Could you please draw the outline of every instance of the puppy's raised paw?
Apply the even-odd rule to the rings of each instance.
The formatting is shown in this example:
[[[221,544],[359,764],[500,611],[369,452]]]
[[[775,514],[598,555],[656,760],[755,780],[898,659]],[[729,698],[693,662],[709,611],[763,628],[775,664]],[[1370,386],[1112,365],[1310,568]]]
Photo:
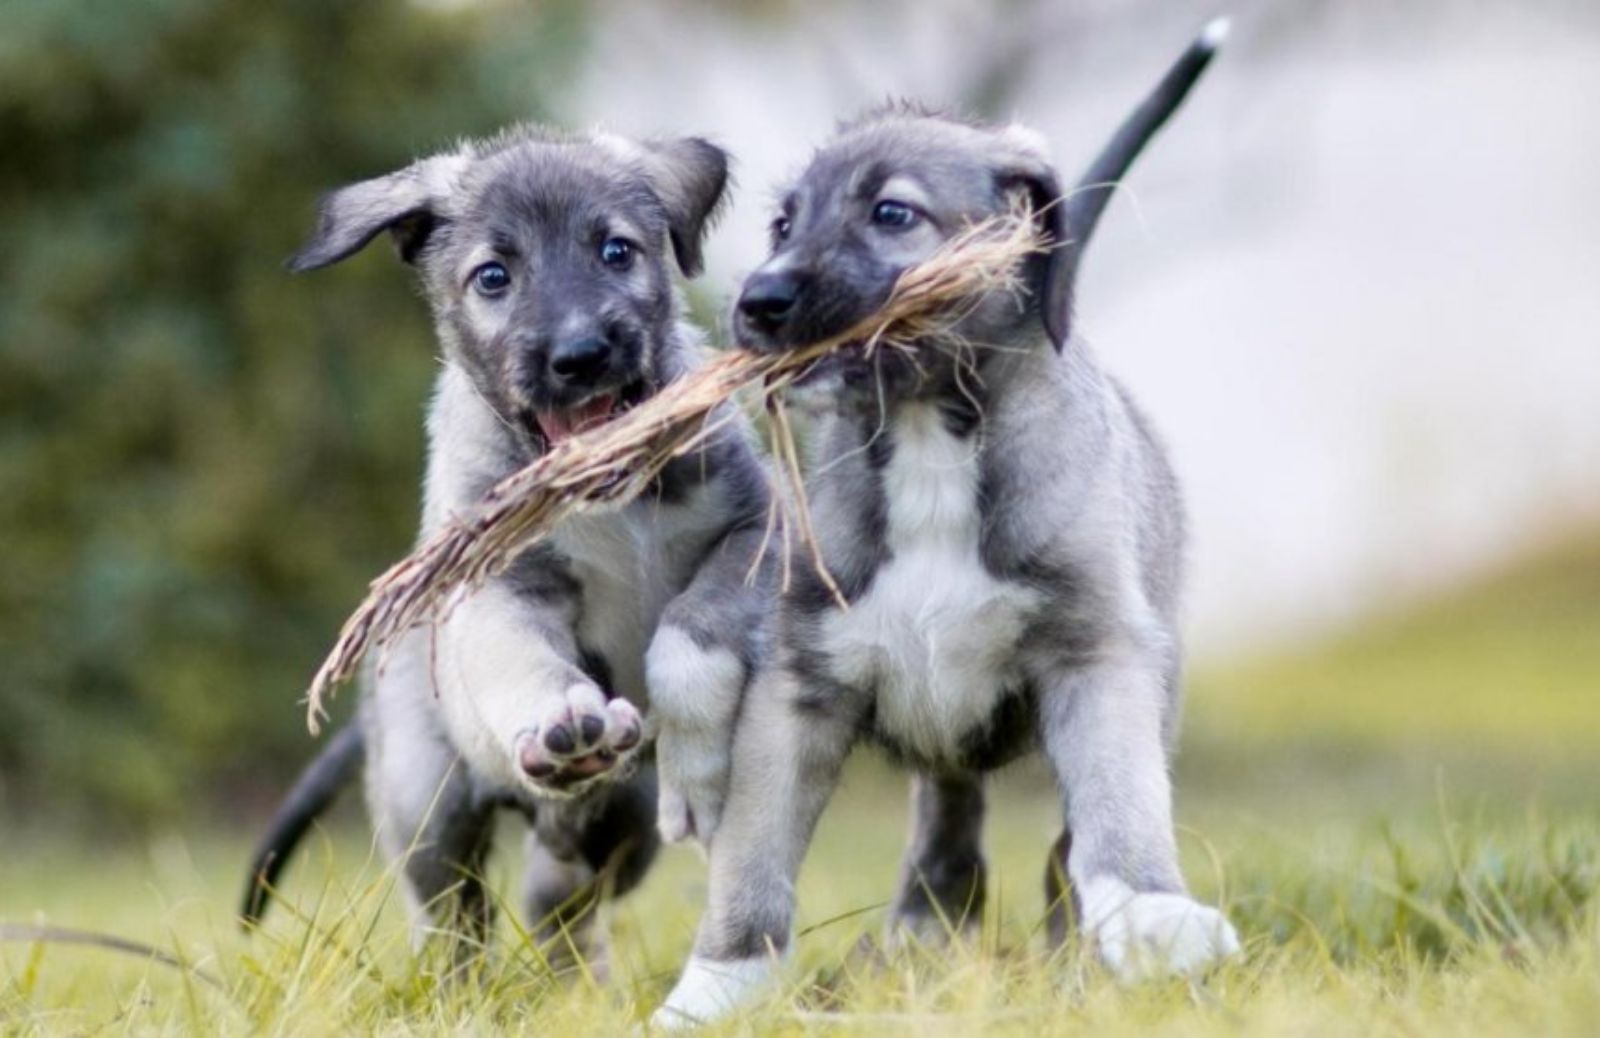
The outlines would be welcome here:
[[[643,722],[637,710],[623,698],[609,700],[593,685],[577,685],[545,705],[535,724],[517,734],[513,749],[516,762],[527,782],[542,796],[570,797],[597,782],[614,776],[643,743]]]

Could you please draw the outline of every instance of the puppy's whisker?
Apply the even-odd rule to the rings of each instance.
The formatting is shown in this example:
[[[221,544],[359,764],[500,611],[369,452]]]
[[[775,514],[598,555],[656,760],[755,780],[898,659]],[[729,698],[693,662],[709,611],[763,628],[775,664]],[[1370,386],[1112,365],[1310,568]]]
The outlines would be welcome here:
[[[1078,184],[1058,200],[1062,204],[1077,196],[1098,192],[1110,192],[1119,197],[1126,196],[1129,204],[1134,210],[1135,218],[1144,232],[1149,233],[1150,229],[1146,215],[1136,189],[1126,180],[1112,180]],[[1061,242],[1052,244],[1051,249],[1071,246],[1078,243],[1070,242]]]
[[[483,405],[484,409],[496,422],[502,426],[515,437],[520,435],[521,431],[517,425],[501,414],[498,408],[494,407],[473,380],[468,379],[464,381],[474,395]],[[440,365],[447,363],[444,358],[440,358]]]

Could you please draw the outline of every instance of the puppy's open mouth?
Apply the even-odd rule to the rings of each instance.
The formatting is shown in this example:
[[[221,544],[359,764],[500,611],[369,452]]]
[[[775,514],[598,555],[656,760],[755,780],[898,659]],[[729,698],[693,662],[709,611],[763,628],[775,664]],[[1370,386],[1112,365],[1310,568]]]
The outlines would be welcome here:
[[[646,382],[641,380],[617,391],[598,394],[577,404],[549,410],[529,409],[524,418],[532,428],[550,447],[564,440],[602,425],[630,409],[647,395],[648,389]]]
[[[611,393],[599,395],[571,408],[555,411],[533,411],[533,418],[546,441],[553,445],[571,436],[604,423],[620,410],[618,398]]]

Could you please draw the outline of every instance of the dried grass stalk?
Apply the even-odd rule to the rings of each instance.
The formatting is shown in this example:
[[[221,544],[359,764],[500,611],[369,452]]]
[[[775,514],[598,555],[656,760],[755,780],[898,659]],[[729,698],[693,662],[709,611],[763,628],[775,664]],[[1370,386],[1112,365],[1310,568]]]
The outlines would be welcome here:
[[[335,646],[317,672],[307,694],[307,724],[316,735],[335,686],[351,678],[363,657],[414,626],[438,620],[459,597],[505,569],[513,559],[567,518],[594,507],[629,500],[643,493],[671,459],[697,449],[717,427],[716,409],[744,387],[757,386],[770,399],[804,373],[814,361],[849,344],[908,349],[917,343],[948,336],[967,309],[987,293],[1020,291],[1022,260],[1046,247],[1031,213],[1021,209],[974,225],[949,241],[926,261],[904,271],[880,310],[844,333],[801,349],[766,355],[732,350],[691,375],[666,385],[657,394],[605,425],[563,440],[526,467],[502,480],[477,504],[371,583],[366,599],[344,625]],[[784,445],[785,464],[796,464],[791,442]],[[776,431],[787,441],[784,419]]]

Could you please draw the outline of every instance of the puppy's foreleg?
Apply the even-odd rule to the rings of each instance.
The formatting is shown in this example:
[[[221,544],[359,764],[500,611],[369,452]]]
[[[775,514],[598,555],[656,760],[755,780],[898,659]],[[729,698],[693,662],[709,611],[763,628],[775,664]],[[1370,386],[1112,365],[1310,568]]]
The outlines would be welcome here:
[[[719,1017],[759,997],[767,989],[788,952],[794,908],[794,883],[819,816],[837,783],[840,768],[854,740],[864,704],[853,692],[805,688],[784,668],[764,670],[749,691],[737,726],[729,791],[721,826],[712,842],[708,901],[693,953],[679,981],[651,1022],[660,1028],[683,1029]]]
[[[1161,667],[1137,656],[1112,658],[1057,675],[1041,702],[1044,743],[1064,793],[1067,827],[1071,834],[1068,874],[1080,908],[1082,925],[1093,936],[1103,961],[1124,982],[1167,973],[1197,973],[1238,949],[1238,937],[1223,915],[1189,898],[1179,871],[1171,811],[1171,792],[1161,728],[1166,694]]]
[[[765,567],[756,564],[763,549],[762,531],[745,528],[728,534],[703,564],[688,588],[669,604],[646,655],[646,681],[650,696],[650,717],[655,727],[660,788],[658,823],[663,838],[672,843],[695,836],[707,845],[718,825],[726,790],[735,718],[752,668],[761,652],[762,629],[770,597]]]
[[[577,649],[569,620],[557,606],[516,590],[507,580],[493,580],[455,605],[441,622],[431,651],[440,689],[440,706],[464,755],[491,780],[511,785],[521,784],[544,796],[569,796],[612,770],[642,743],[643,725],[638,711],[624,699],[611,699],[576,665]]]

